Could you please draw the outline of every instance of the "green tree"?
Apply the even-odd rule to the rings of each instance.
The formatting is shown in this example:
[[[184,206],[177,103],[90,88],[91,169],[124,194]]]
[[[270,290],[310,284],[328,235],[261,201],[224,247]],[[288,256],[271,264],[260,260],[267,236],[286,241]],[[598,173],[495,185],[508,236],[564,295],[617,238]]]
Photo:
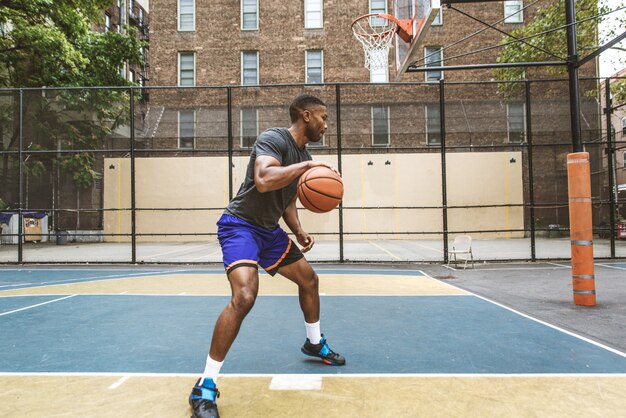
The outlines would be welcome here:
[[[501,63],[512,62],[534,62],[556,60],[553,56],[544,51],[548,51],[559,57],[567,58],[567,41],[565,25],[565,0],[558,0],[553,3],[538,9],[533,19],[522,27],[510,33],[517,38],[525,38],[538,35],[526,40],[527,44],[520,42],[513,42],[512,38],[504,36],[501,42],[502,46],[497,62]],[[622,25],[615,25],[623,29],[626,16],[623,12],[607,13],[611,10],[616,10],[615,5],[610,8],[598,4],[598,0],[575,0],[575,7],[577,26],[577,54],[581,58],[598,48],[598,25],[607,20],[618,19]],[[519,67],[512,68],[500,68],[493,71],[495,79],[511,81],[524,79],[526,69]],[[519,84],[511,83],[502,83],[501,91],[505,97],[513,97],[519,89]],[[567,69],[563,66],[547,67],[548,74],[561,75],[566,73]],[[618,35],[613,31],[607,35],[611,37]],[[623,0],[617,8],[624,7]],[[554,31],[549,31],[560,27],[564,28]]]
[[[0,87],[16,88],[31,87],[126,86],[131,84],[120,75],[120,70],[125,63],[141,63],[143,42],[138,39],[132,26],[120,32],[94,32],[94,28],[104,24],[104,11],[114,4],[113,0],[0,0]],[[24,92],[25,103],[22,109],[29,139],[36,141],[30,149],[74,149],[89,150],[99,147],[102,140],[117,127],[129,121],[127,89],[80,90],[48,90],[45,95],[38,92]],[[90,188],[98,174],[92,169],[95,159],[92,152],[59,155],[53,162],[33,154],[24,164],[27,173],[35,175],[55,166],[71,174],[75,185],[80,188]],[[0,150],[15,149],[20,134],[19,117],[20,111],[19,102],[14,95],[0,102],[0,121],[4,127],[0,132]],[[4,173],[0,173],[0,181],[9,179],[5,155]],[[10,136],[6,147],[1,138]]]

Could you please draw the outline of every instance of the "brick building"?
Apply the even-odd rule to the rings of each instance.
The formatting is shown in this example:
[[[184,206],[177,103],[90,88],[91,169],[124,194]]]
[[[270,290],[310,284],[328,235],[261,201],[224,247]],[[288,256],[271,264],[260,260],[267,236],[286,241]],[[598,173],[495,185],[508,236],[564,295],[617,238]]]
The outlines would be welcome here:
[[[144,63],[129,63],[120,69],[121,75],[128,80],[141,86],[146,85],[149,78],[149,5],[149,0],[115,0],[114,4],[104,12],[103,21],[103,25],[94,26],[94,31],[114,31],[121,32],[125,25],[135,28],[137,37],[146,42],[146,46],[143,48],[142,53],[144,59]]]
[[[333,114],[339,100],[334,83],[360,83],[340,85],[342,148],[349,153],[439,152],[441,140],[439,94],[439,79],[445,78],[446,144],[450,152],[495,151],[503,147],[521,151],[527,164],[528,121],[532,120],[532,144],[552,144],[534,151],[534,202],[552,207],[537,209],[536,216],[546,223],[567,223],[567,208],[560,204],[566,202],[565,156],[571,149],[568,87],[566,80],[534,82],[530,85],[532,116],[527,118],[526,93],[522,84],[513,98],[504,99],[490,69],[459,71],[406,73],[401,84],[387,83],[394,78],[395,50],[390,50],[388,70],[371,72],[364,67],[364,51],[352,35],[350,25],[356,17],[373,12],[393,13],[393,2],[382,0],[305,0],[293,2],[246,0],[235,1],[153,0],[151,4],[151,85],[179,87],[152,91],[148,111],[142,115],[138,146],[149,149],[196,150],[195,156],[209,150],[226,151],[230,137],[234,151],[247,152],[259,132],[271,126],[289,126],[286,105],[293,96],[305,89],[319,95],[332,107],[328,130],[318,152],[333,153],[337,146],[337,121]],[[424,65],[424,57],[428,54],[427,65],[458,65],[496,63],[498,48],[484,49],[499,43],[504,35],[454,10],[442,9],[420,47],[418,66]],[[456,5],[458,9],[509,32],[531,20],[540,4],[516,0]],[[584,142],[601,140],[601,127],[597,100],[586,95],[597,88],[596,81],[580,82]],[[555,78],[540,67],[526,70],[528,80]],[[596,63],[592,62],[581,68],[580,77],[596,77]],[[525,200],[529,197],[530,174],[525,170]],[[301,84],[305,86],[277,87],[285,84]]]

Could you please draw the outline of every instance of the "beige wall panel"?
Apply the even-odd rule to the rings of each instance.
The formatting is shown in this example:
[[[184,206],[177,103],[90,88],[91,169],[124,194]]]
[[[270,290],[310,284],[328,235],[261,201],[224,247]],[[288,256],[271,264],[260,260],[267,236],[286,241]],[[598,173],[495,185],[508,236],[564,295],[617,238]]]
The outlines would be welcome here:
[[[344,230],[347,239],[378,238],[394,239],[411,238],[439,239],[443,226],[441,209],[387,209],[383,207],[436,207],[441,205],[441,161],[439,153],[427,154],[384,154],[344,155],[342,163],[342,173],[344,184],[344,206],[351,209],[344,209]],[[228,159],[224,157],[191,157],[187,158],[140,158],[136,159],[137,175],[137,207],[178,208],[224,207],[228,201]],[[522,204],[523,198],[521,152],[503,152],[499,153],[449,153],[447,160],[447,185],[449,205]],[[216,233],[215,223],[221,214],[221,210],[210,211],[138,211],[137,216],[137,232],[147,234],[172,233]],[[454,231],[509,229],[523,229],[523,207],[500,207],[496,208],[449,209],[449,230]],[[107,159],[105,167],[116,166],[105,171],[105,208],[130,208],[130,167],[128,159]],[[336,239],[339,228],[339,215],[337,210],[324,214],[315,214],[306,210],[298,203],[300,220],[305,230],[316,235],[317,240]],[[128,233],[130,229],[130,213],[122,211],[105,212],[105,233]],[[249,156],[233,157],[233,190],[235,194],[245,176]],[[138,237],[142,241],[203,241],[216,239],[208,236],[154,236]],[[477,237],[523,237],[523,232],[471,234]],[[315,156],[316,161],[325,161],[337,168],[336,156]],[[107,241],[129,241],[130,237],[106,237]],[[424,232],[433,234],[409,235],[405,232]],[[363,207],[382,207],[377,209],[362,210]]]

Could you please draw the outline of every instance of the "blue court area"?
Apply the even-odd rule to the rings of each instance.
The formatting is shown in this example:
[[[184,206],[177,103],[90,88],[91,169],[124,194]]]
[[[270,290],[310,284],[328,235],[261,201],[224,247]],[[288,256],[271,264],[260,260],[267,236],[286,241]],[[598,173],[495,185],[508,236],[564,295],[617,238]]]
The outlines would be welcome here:
[[[299,350],[304,340],[303,321],[296,296],[261,296],[246,320],[222,370],[223,374],[409,374],[626,373],[626,356],[528,318],[473,295],[385,296],[322,296],[322,327],[332,347],[347,357],[346,367],[328,367],[302,355]],[[224,296],[166,295],[70,295],[4,296],[0,294],[0,372],[86,372],[157,373],[196,374],[203,369],[214,322],[229,298]]]
[[[152,268],[130,269],[126,268],[84,269],[44,268],[46,269],[0,269],[0,291],[5,290],[61,284],[86,282],[91,281],[145,276],[164,275],[188,271],[180,268]],[[214,274],[224,272],[220,269],[205,269],[201,270],[196,270],[200,273]]]

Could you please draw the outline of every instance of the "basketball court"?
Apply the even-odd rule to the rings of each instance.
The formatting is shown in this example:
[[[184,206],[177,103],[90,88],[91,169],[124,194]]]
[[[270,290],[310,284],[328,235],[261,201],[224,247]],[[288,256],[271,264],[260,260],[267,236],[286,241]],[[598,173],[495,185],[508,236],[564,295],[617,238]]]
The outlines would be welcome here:
[[[298,350],[305,337],[295,286],[284,278],[262,275],[259,299],[246,320],[222,370],[220,412],[225,416],[619,415],[626,407],[626,353],[456,286],[450,274],[439,280],[412,266],[316,266],[321,279],[322,327],[333,348],[347,357],[347,366],[329,367],[304,356]],[[185,399],[204,364],[214,320],[229,299],[229,286],[221,269],[170,268],[48,268],[0,269],[0,416],[173,416],[191,415]],[[490,266],[499,277],[505,265],[485,266],[483,271],[456,271],[453,275],[467,288],[462,279],[475,273],[485,277]],[[546,265],[508,271],[521,280]],[[425,266],[435,275],[453,271],[436,266]],[[614,279],[622,274],[623,264],[613,265]]]
[[[390,239],[352,241],[345,257],[377,251],[372,264],[323,264],[326,260],[336,261],[337,244],[320,241],[310,258],[320,278],[321,327],[332,348],[346,357],[346,366],[332,368],[299,352],[306,337],[296,284],[261,272],[259,295],[228,355],[218,380],[220,415],[226,417],[342,417],[499,416],[623,416],[626,409],[626,286],[626,262],[614,261],[591,262],[597,276],[574,272],[578,265],[568,261],[528,263],[476,263],[465,268],[449,264],[414,264],[416,252],[423,262],[447,261],[448,226],[443,226],[443,245]],[[210,242],[167,245],[149,243],[140,248],[139,261],[161,263],[164,255],[182,264],[126,267],[129,244],[102,244],[96,261],[76,247],[64,249],[67,259],[59,258],[60,248],[26,252],[28,263],[72,261],[76,265],[0,267],[0,417],[187,417],[192,414],[186,399],[205,365],[214,323],[232,293],[220,262],[221,251],[213,238]],[[396,82],[408,71],[442,71],[442,60],[427,55],[420,44],[443,5],[439,0],[395,0],[392,10],[357,17],[351,31],[365,49],[365,67],[375,71],[388,66],[393,45]],[[506,233],[523,231],[514,248],[509,240],[477,243],[474,249],[487,255],[493,246],[512,245],[504,251],[508,260],[535,248],[535,229],[528,244],[523,213],[519,210],[520,228],[510,226],[509,207],[524,206],[523,201],[499,205],[506,216]],[[572,304],[572,277],[597,279],[598,305],[593,307]],[[577,245],[591,247],[591,238],[542,241],[552,255]],[[120,202],[130,184],[121,183],[122,159],[107,161],[118,177],[117,187],[110,194]],[[117,238],[123,236],[121,207],[136,209],[134,201],[109,212]],[[428,154],[446,176],[445,134],[440,155]],[[507,177],[516,159],[507,154],[496,161]],[[595,300],[596,288],[576,291]],[[89,267],[82,263],[96,262],[121,264]],[[615,258],[615,247],[604,251]],[[513,193],[506,182],[506,199]],[[387,159],[375,167],[393,164]],[[23,262],[21,240],[18,261]],[[207,263],[192,267],[183,263]],[[417,165],[414,155],[408,166]]]

